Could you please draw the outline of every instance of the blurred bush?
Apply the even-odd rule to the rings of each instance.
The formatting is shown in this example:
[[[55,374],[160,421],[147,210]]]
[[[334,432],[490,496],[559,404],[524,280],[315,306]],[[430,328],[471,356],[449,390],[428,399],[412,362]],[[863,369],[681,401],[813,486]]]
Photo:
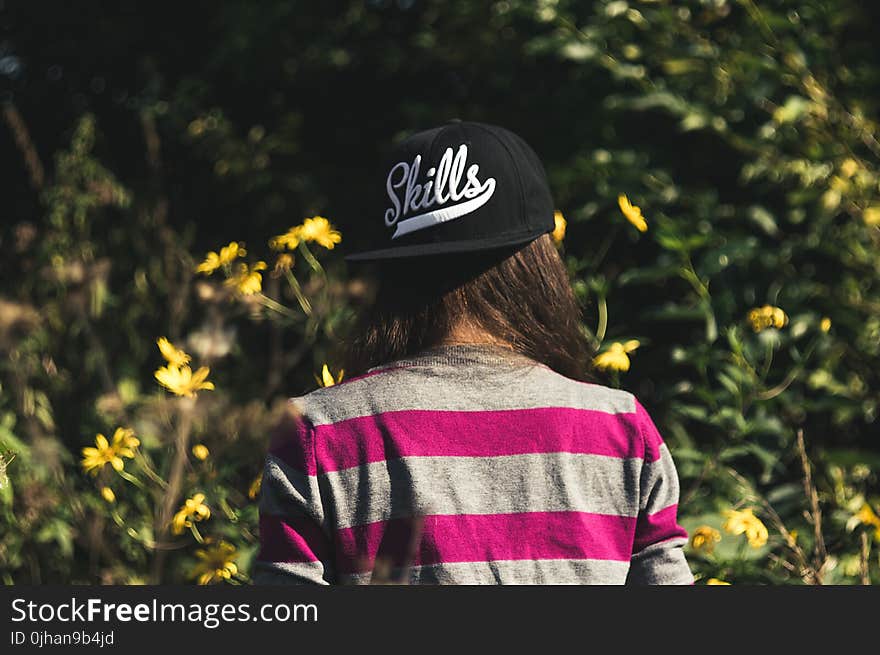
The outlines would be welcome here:
[[[395,137],[454,116],[503,124],[525,135],[546,162],[560,212],[556,236],[585,309],[584,325],[608,382],[638,394],[672,447],[682,480],[681,516],[692,537],[688,555],[700,583],[863,583],[880,578],[877,419],[880,360],[880,144],[877,139],[878,62],[871,29],[877,9],[852,1],[650,0],[448,2],[346,2],[332,9],[298,2],[225,3],[208,17],[194,8],[169,25],[165,16],[64,8],[43,17],[27,5],[10,10],[15,35],[0,54],[10,189],[0,274],[0,574],[5,582],[245,582],[257,543],[255,497],[269,430],[286,397],[339,381],[338,346],[369,287],[337,256],[372,220],[358,213],[381,177],[367,166]],[[50,49],[39,24],[71,27]],[[163,30],[163,43],[136,38]]]

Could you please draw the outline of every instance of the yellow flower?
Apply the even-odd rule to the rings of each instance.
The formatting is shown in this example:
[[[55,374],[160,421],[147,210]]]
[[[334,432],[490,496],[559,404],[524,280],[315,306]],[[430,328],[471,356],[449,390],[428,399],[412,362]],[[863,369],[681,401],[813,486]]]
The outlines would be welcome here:
[[[630,367],[630,359],[628,354],[636,350],[640,344],[637,340],[631,340],[624,343],[616,342],[612,343],[608,350],[597,355],[592,362],[599,368],[605,370],[628,371]]]
[[[722,585],[727,586],[731,585],[731,583],[715,578],[711,578],[707,580],[706,585]]]
[[[880,519],[874,511],[872,507],[866,501],[862,506],[859,512],[855,515],[861,523],[868,525],[876,526],[880,527]]]
[[[694,549],[698,550],[702,550],[709,554],[713,552],[716,544],[721,540],[721,535],[719,531],[707,525],[697,527],[691,538],[691,544]]]
[[[205,495],[201,493],[197,493],[191,498],[187,499],[180,509],[174,516],[172,520],[172,532],[176,535],[181,534],[185,528],[191,527],[195,521],[196,522],[210,518],[211,513],[209,507],[204,504]]]
[[[116,498],[113,490],[108,487],[102,487],[100,492],[104,500],[109,503],[114,503]]]
[[[252,482],[248,490],[248,496],[251,500],[255,500],[259,494],[261,489],[262,481],[262,471]]]
[[[788,323],[789,319],[786,313],[780,308],[774,307],[772,310],[772,321],[773,327],[778,329],[784,327]]]
[[[83,447],[82,452],[83,458],[81,464],[84,470],[95,475],[108,463],[112,465],[115,470],[119,471],[124,468],[124,462],[116,453],[103,434],[97,434],[95,440],[95,447]]]
[[[828,317],[823,317],[820,323],[820,327],[821,331],[826,333],[830,330],[832,323],[831,319]]]
[[[191,451],[194,457],[200,461],[204,461],[208,457],[210,453],[208,448],[202,444],[197,444],[192,447]]]
[[[194,374],[189,366],[177,367],[169,363],[168,365],[157,370],[154,375],[157,381],[173,393],[179,396],[194,397],[197,390],[214,390],[214,383],[205,380],[210,372],[208,367],[200,367]]]
[[[108,463],[118,472],[124,470],[124,462],[122,457],[133,458],[134,454],[133,449],[139,445],[139,441],[133,435],[133,430],[118,428],[115,432],[112,445],[103,434],[97,434],[95,440],[95,447],[83,447],[82,452],[83,457],[81,465],[85,471],[95,475]]]
[[[788,322],[788,316],[781,308],[768,305],[751,309],[748,315],[748,320],[755,332],[759,332],[767,328],[772,327],[779,329],[785,326]]]
[[[772,324],[772,321],[763,308],[754,308],[748,312],[748,320],[755,332],[759,332]]]
[[[864,525],[870,526],[875,528],[875,538],[880,540],[880,519],[874,511],[872,507],[866,502],[862,506],[858,513],[852,517],[851,522],[856,524],[860,523]],[[852,529],[849,522],[848,527]]]
[[[207,253],[207,254],[205,259],[196,267],[195,272],[209,275],[211,274],[220,267],[220,261],[218,253],[211,251]]]
[[[233,560],[237,558],[236,547],[221,540],[220,542],[205,549],[199,549],[195,552],[198,562],[191,571],[190,578],[197,578],[198,585],[205,585],[229,579],[238,573],[238,568]]]
[[[252,295],[260,292],[262,287],[262,276],[258,271],[265,270],[267,266],[264,261],[259,261],[249,268],[245,263],[239,264],[239,269],[237,274],[227,279],[224,283],[228,286],[233,287],[242,295]]]
[[[182,350],[177,348],[165,337],[160,337],[156,342],[161,353],[168,363],[178,367],[185,365],[190,361],[190,356]]]
[[[865,224],[871,227],[880,226],[880,206],[870,206],[863,211],[862,217]]]
[[[321,379],[318,380],[319,385],[323,387],[330,387],[342,381],[344,373],[344,370],[340,370],[336,379],[335,380],[329,369],[328,365],[325,363],[322,368]]]
[[[299,229],[299,238],[304,241],[309,241],[317,243],[327,249],[333,249],[342,239],[341,233],[334,229],[327,218],[320,216],[316,216],[311,218],[306,218]]]
[[[279,276],[283,273],[290,270],[294,264],[294,259],[292,255],[288,253],[279,254],[276,260],[273,272],[274,276]]]
[[[294,249],[302,242],[314,242],[328,249],[333,249],[342,239],[341,233],[333,228],[329,220],[321,216],[315,216],[310,218],[306,218],[302,224],[291,228],[283,234],[273,237],[269,242],[270,247],[275,250]]]
[[[297,226],[291,228],[283,234],[273,237],[269,242],[269,246],[274,250],[284,250],[285,248],[292,250],[298,246],[301,240],[300,234],[301,226]]]
[[[197,273],[203,273],[209,275],[222,266],[229,264],[239,257],[246,255],[246,251],[241,243],[236,242],[232,242],[227,246],[221,248],[219,253],[212,251],[207,253],[205,260],[195,268]]]
[[[228,246],[221,248],[219,256],[221,264],[225,264],[232,263],[236,259],[244,256],[247,254],[242,243],[235,242],[231,242]]]
[[[754,548],[759,548],[766,544],[769,535],[766,526],[754,514],[752,508],[748,508],[743,510],[728,510],[724,513],[727,518],[722,528],[729,533],[735,535],[745,534],[750,546]]]
[[[848,158],[844,160],[840,166],[840,170],[845,177],[849,178],[853,176],[857,172],[859,168],[859,164],[852,158]]]
[[[561,244],[565,236],[567,223],[561,211],[554,211],[554,219],[555,227],[551,234],[553,239],[556,244]]]
[[[134,431],[129,428],[120,428],[115,429],[112,443],[118,454],[125,457],[134,458],[134,449],[140,445],[139,439],[134,436]]]
[[[648,228],[647,222],[643,216],[640,208],[631,204],[625,193],[618,196],[618,204],[621,211],[628,221],[640,232],[646,232]]]

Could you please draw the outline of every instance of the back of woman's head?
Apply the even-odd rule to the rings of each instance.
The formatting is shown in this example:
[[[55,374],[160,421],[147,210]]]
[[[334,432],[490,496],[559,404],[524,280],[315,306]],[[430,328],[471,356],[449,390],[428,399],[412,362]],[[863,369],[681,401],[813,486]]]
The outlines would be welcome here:
[[[523,247],[454,255],[393,259],[380,262],[376,271],[377,292],[374,302],[363,313],[348,347],[346,370],[355,376],[372,367],[405,357],[449,341],[450,336],[463,331],[488,335],[493,343],[508,347],[573,379],[590,380],[590,349],[580,327],[580,309],[574,296],[564,264],[549,236],[545,234]]]

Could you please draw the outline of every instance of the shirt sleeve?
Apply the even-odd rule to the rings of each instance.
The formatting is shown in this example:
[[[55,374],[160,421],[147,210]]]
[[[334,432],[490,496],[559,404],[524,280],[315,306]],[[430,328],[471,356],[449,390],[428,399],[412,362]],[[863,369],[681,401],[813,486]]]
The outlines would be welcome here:
[[[644,441],[644,461],[640,479],[640,500],[630,567],[626,584],[657,585],[666,584],[693,585],[694,579],[684,555],[683,548],[687,541],[687,532],[676,522],[679,498],[679,482],[677,472],[668,448],[644,407],[636,399],[636,420]]]
[[[254,584],[330,584],[334,582],[332,568],[333,554],[318,483],[313,427],[291,404],[274,430],[264,468],[259,503],[259,526],[260,546],[252,576]]]

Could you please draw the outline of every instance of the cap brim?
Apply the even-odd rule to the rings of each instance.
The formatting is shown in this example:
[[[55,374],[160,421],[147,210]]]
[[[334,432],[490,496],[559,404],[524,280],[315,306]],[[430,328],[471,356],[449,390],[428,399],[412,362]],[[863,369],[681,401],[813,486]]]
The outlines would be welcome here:
[[[435,243],[415,244],[374,250],[351,254],[344,257],[345,261],[365,261],[395,259],[411,257],[461,253],[488,250],[527,243],[553,230],[552,226],[538,231],[533,230],[527,233],[472,240]]]

